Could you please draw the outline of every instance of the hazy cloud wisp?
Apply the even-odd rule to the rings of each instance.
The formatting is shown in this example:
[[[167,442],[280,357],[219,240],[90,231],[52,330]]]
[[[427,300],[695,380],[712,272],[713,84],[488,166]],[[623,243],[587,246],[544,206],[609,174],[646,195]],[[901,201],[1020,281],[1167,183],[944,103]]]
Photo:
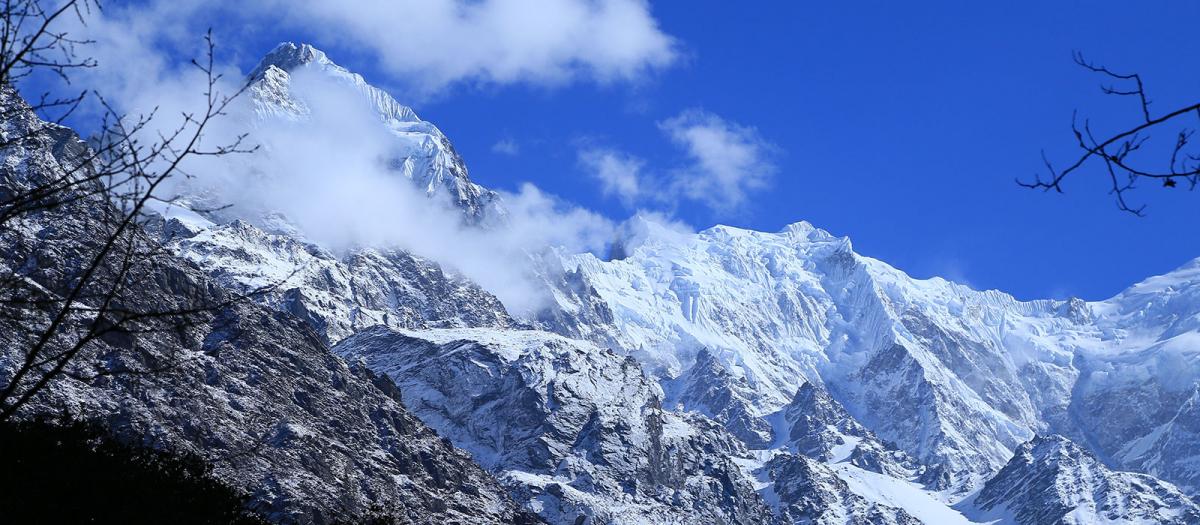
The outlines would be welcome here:
[[[754,128],[731,123],[712,113],[694,109],[659,123],[660,127],[674,143],[683,148],[691,162],[687,167],[676,170],[671,177],[671,189],[690,199],[703,203],[718,212],[729,212],[743,205],[751,192],[765,188],[776,169],[770,158],[774,147],[762,139]]]
[[[701,203],[719,214],[728,214],[736,211],[745,204],[752,193],[767,188],[777,169],[773,159],[777,147],[760,137],[756,129],[731,122],[712,113],[697,109],[691,109],[658,123],[659,130],[682,152],[684,160],[678,166],[659,172],[649,172],[645,159],[611,148],[601,148],[586,144],[579,152],[580,164],[586,173],[598,181],[605,196],[615,196],[628,208],[647,203],[670,207],[676,206],[681,199]]]
[[[632,207],[639,198],[642,190],[642,172],[644,161],[634,156],[610,149],[598,148],[589,148],[579,152],[579,161],[586,171],[600,183],[602,191],[605,196],[614,196],[621,200],[626,207]]]

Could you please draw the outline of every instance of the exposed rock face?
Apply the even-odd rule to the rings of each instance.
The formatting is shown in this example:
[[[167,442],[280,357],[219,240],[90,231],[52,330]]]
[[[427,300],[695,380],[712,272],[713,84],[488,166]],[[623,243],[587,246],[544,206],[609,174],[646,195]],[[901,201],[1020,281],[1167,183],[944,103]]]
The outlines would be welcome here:
[[[878,439],[873,433],[851,417],[849,413],[821,387],[810,383],[805,383],[797,392],[793,400],[782,412],[783,420],[787,429],[786,444],[797,453],[821,461],[835,463],[847,460],[852,464],[866,470],[902,479],[909,477],[916,468],[915,462],[904,453]]]
[[[407,336],[381,327],[361,332],[341,342],[335,350],[352,362],[360,360],[367,367],[393,377],[413,411],[503,480],[520,502],[553,523],[681,523],[769,523],[771,515],[733,459],[748,454],[739,441],[702,416],[663,411],[659,386],[646,379],[636,362],[590,344],[539,331],[498,331],[481,329],[417,331]]]
[[[298,319],[245,302],[230,302],[226,291],[186,261],[169,256],[155,256],[136,263],[128,289],[118,296],[123,308],[139,311],[165,311],[198,305],[225,305],[197,315],[185,326],[150,325],[146,332],[114,331],[92,342],[69,372],[82,378],[60,377],[23,409],[22,418],[49,413],[102,421],[120,438],[158,448],[196,453],[212,462],[219,477],[251,495],[251,506],[278,523],[323,523],[335,520],[357,520],[372,507],[414,523],[509,523],[523,518],[497,481],[406,411],[389,381],[344,364]],[[66,203],[10,221],[0,232],[0,267],[46,294],[65,294],[109,230],[115,210],[107,199],[85,196],[88,185],[81,185]],[[40,122],[12,90],[2,90],[0,104],[6,119],[0,123],[0,134],[8,140],[41,130],[0,149],[0,195],[64,176],[87,156],[87,148],[68,130]],[[23,321],[0,315],[0,384],[7,384],[28,347],[28,326],[38,326],[40,312],[25,312],[31,316]],[[97,286],[111,285],[112,263],[101,268]],[[134,228],[130,233],[133,242],[152,246],[153,240]],[[101,299],[85,293],[84,304],[90,304]],[[127,370],[155,371],[147,374],[123,374]]]
[[[733,434],[752,448],[767,448],[774,440],[773,430],[766,420],[754,414],[751,387],[741,378],[735,377],[707,350],[702,349],[698,354],[692,367],[680,377],[666,383],[666,388],[671,393],[670,402],[697,410],[721,423]]]
[[[977,507],[1022,525],[1117,523],[1189,524],[1200,522],[1200,508],[1172,485],[1145,475],[1110,470],[1092,455],[1064,437],[1054,435],[1036,438],[1018,448],[1012,460],[992,479],[985,484],[975,501]]]
[[[773,483],[772,489],[779,501],[780,522],[797,524],[918,525],[920,521],[902,509],[890,507],[869,501],[851,491],[850,486],[828,467],[818,461],[802,456],[784,453],[774,458],[765,466]]]

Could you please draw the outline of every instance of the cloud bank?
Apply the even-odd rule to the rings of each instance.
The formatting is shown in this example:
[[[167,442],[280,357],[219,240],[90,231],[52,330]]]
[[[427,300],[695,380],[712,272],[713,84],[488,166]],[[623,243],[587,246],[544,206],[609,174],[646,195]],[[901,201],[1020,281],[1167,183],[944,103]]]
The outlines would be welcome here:
[[[527,183],[514,193],[503,193],[504,223],[486,230],[465,224],[463,210],[428,195],[401,172],[395,161],[413,153],[411,139],[401,139],[381,123],[370,103],[355,87],[304,67],[291,74],[290,95],[308,109],[303,119],[280,115],[257,120],[248,101],[230,121],[256,122],[251,138],[263,147],[254,154],[196,160],[190,168],[192,179],[179,179],[181,194],[203,194],[215,205],[233,205],[221,214],[270,225],[262,218],[281,213],[304,237],[334,251],[344,252],[364,247],[401,249],[435,261],[461,274],[497,296],[516,315],[530,315],[546,305],[548,298],[535,272],[537,255],[549,247],[559,247],[574,252],[602,252],[615,233],[611,220],[567,204]]]
[[[442,95],[457,85],[521,85],[556,86],[574,82],[639,82],[651,73],[674,65],[680,58],[679,43],[660,28],[646,0],[358,0],[352,3],[323,0],[262,0],[250,3],[233,0],[149,0],[143,3],[110,5],[86,18],[86,27],[73,28],[97,43],[92,47],[111,82],[121,83],[119,76],[136,77],[144,67],[160,67],[163,60],[185,63],[199,48],[197,41],[207,28],[214,28],[218,39],[256,33],[264,26],[277,26],[327,45],[339,44],[367,56],[409,100]],[[264,50],[237,49],[249,58]]]

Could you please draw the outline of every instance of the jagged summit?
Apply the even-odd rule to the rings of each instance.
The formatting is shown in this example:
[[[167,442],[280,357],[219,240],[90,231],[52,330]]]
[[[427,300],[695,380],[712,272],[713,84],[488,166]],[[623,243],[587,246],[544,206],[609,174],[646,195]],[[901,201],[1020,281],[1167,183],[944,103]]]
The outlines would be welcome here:
[[[496,193],[479,186],[469,179],[465,163],[455,150],[449,139],[433,124],[423,120],[409,107],[399,102],[388,93],[370,84],[361,76],[333,62],[324,52],[309,44],[283,42],[267,53],[248,77],[251,81],[248,94],[257,125],[266,125],[280,119],[292,122],[304,122],[311,117],[314,104],[330,104],[328,93],[296,78],[302,75],[317,75],[323,82],[316,83],[324,87],[330,83],[346,87],[379,117],[380,125],[395,137],[394,158],[391,163],[398,175],[411,179],[417,187],[429,195],[462,209],[469,222],[480,223],[488,215],[499,217],[505,216]],[[346,96],[342,97],[336,101],[344,104]]]
[[[810,241],[828,241],[838,238],[825,230],[817,227],[808,221],[802,220],[787,225],[778,233],[800,239]]]
[[[264,56],[248,76],[252,79],[258,79],[269,67],[273,66],[285,71],[289,71],[307,64],[314,63],[341,68],[329,60],[324,52],[306,43],[298,44],[291,42],[282,42]]]
[[[766,232],[728,225],[715,225],[699,232],[701,235],[721,238],[732,237],[754,237],[777,236],[789,240],[804,242],[818,242],[838,240],[839,238],[825,230],[819,228],[807,221],[802,220],[787,225],[775,233]],[[848,238],[840,238],[848,243]]]
[[[1066,438],[1058,435],[1037,436],[1018,448],[1012,460],[991,480],[983,487],[974,503],[979,509],[993,512],[1020,524],[1065,523],[1135,523],[1192,524],[1200,520],[1200,508],[1171,484],[1144,475],[1110,470],[1093,455]]]
[[[322,51],[309,44],[298,44],[284,41],[266,54],[247,77],[251,82],[251,92],[256,101],[269,100],[276,106],[282,106],[283,113],[305,113],[304,105],[294,104],[294,94],[290,93],[291,75],[303,68],[313,68],[328,77],[346,84],[360,91],[385,122],[393,121],[392,126],[403,123],[411,127],[414,125],[429,134],[441,135],[433,125],[421,120],[411,108],[400,103],[388,93],[370,84],[361,76],[335,63]]]

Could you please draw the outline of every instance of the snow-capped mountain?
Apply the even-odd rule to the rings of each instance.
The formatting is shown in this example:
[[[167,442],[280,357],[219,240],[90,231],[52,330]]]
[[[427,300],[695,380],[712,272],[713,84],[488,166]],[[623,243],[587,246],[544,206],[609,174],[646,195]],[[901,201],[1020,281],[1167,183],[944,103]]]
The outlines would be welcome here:
[[[103,334],[83,349],[88,358],[75,361],[18,413],[19,417],[69,417],[103,423],[122,441],[172,452],[196,454],[210,463],[216,477],[249,496],[249,507],[276,523],[363,522],[374,512],[412,523],[509,523],[526,520],[494,478],[438,436],[404,408],[394,384],[364,368],[346,366],[297,318],[246,302],[231,301],[227,291],[185,260],[165,255],[136,260],[117,302],[132,312],[168,312],[207,306],[184,323],[132,327]],[[96,191],[96,180],[78,183],[54,206],[9,220],[0,231],[0,270],[9,286],[28,286],[41,293],[66,296],[115,224],[115,206]],[[5,117],[0,123],[0,194],[8,195],[72,175],[92,153],[70,129],[42,122],[13,90],[0,88],[0,106]],[[29,346],[29,325],[37,326],[54,311],[35,309],[14,317],[7,308],[0,318],[0,384],[8,384]],[[110,257],[97,273],[96,290],[111,290],[121,259]],[[95,308],[105,298],[89,288],[79,297],[84,306]],[[126,235],[131,243],[154,242],[136,227]]]
[[[589,254],[570,256],[565,266],[578,270],[614,312],[614,323],[601,332],[604,343],[627,349],[659,378],[671,378],[693,367],[694,356],[705,348],[752,392],[754,414],[762,419],[784,407],[805,382],[821,384],[864,425],[938,471],[929,473],[943,488],[966,485],[999,469],[1017,444],[1032,436],[1033,409],[1017,380],[1016,368],[990,339],[971,340],[960,315],[972,307],[981,311],[986,301],[1014,301],[1001,294],[980,294],[945,281],[917,282],[882,263],[855,255],[849,242],[800,222],[775,235],[720,226],[694,235],[680,235],[645,222],[642,242],[623,260],[603,261]],[[989,374],[978,373],[976,367],[988,367]]]
[[[249,100],[257,117],[264,120],[281,118],[302,121],[310,114],[312,101],[296,96],[291,87],[293,74],[312,73],[352,88],[361,93],[364,102],[374,111],[380,122],[394,136],[395,156],[391,161],[396,172],[409,179],[430,197],[448,202],[459,208],[472,221],[482,221],[498,211],[494,208],[497,194],[469,181],[465,164],[448,139],[436,126],[419,118],[412,109],[397,102],[391,95],[367,83],[360,75],[352,73],[329,60],[325,53],[306,44],[281,43],[264,57],[250,75]]]
[[[1075,437],[1120,468],[1153,473],[1193,491],[1197,443],[1191,422],[1175,417],[1193,410],[1199,372],[1195,340],[1197,263],[1136,286],[1111,300],[1089,304],[1079,300],[1022,302],[998,291],[979,292],[941,279],[915,280],[882,262],[855,254],[849,241],[800,222],[774,234],[720,227],[685,236],[647,222],[640,226],[638,243],[624,259],[604,261],[590,254],[567,256],[564,266],[578,272],[614,314],[611,325],[594,327],[592,338],[635,355],[653,376],[668,381],[691,375],[690,368],[712,369],[711,354],[731,373],[710,385],[732,399],[757,394],[751,405],[764,420],[783,407],[804,384],[822,385],[861,424],[927,466],[923,482],[965,493],[1001,469],[1017,446],[1039,432],[1052,431]],[[684,406],[706,411],[715,392],[680,399]],[[1179,439],[1168,447],[1151,445]]]
[[[263,303],[302,320],[345,358],[396,380],[406,407],[497,477],[517,502],[552,523],[726,522],[731,523],[967,523],[981,512],[973,504],[1001,505],[983,497],[1037,435],[1060,434],[1084,449],[1115,477],[1132,470],[1162,479],[1153,486],[1185,496],[1150,500],[1136,495],[1141,484],[1111,484],[1109,500],[1129,503],[1103,515],[1114,521],[1187,512],[1200,487],[1200,261],[1144,282],[1107,301],[1020,301],[1000,291],[978,291],[939,278],[920,280],[854,251],[852,243],[801,221],[773,234],[722,226],[687,234],[639,217],[626,223],[612,258],[550,250],[528,257],[553,305],[524,317],[512,315],[491,292],[431,260],[384,245],[335,250],[306,237],[286,216],[261,209],[245,216],[163,208],[162,237],[176,253],[228,288],[247,289],[271,282],[285,283]],[[504,228],[504,207],[498,196],[470,181],[464,164],[440,130],[308,45],[281,44],[254,70],[248,98],[253,122],[284,118],[302,124],[319,101],[293,95],[292,76],[317,74],[354,89],[396,142],[395,176],[409,179],[434,201],[449,201],[470,227]],[[1031,516],[1051,516],[1059,502],[1021,500]],[[1097,469],[1066,469],[1061,475],[1080,485]]]
[[[496,297],[422,257],[385,246],[360,246],[335,251],[311,241],[290,219],[276,210],[245,207],[224,211],[225,202],[213,201],[212,188],[185,186],[179,202],[158,207],[163,217],[162,238],[180,256],[196,263],[229,288],[251,290],[272,284],[276,291],[265,296],[263,302],[307,320],[330,345],[362,328],[380,324],[399,328],[476,326],[509,327],[515,323]],[[390,137],[389,174],[409,180],[432,201],[461,211],[461,220],[467,224],[502,223],[505,215],[497,194],[469,181],[465,165],[443,133],[384,92],[329,60],[324,53],[310,46],[283,43],[267,54],[249,76],[250,82],[238,113],[250,127],[261,127],[280,121],[304,124],[310,116],[312,102],[292,91],[292,75],[313,75],[360,94],[362,102]],[[269,164],[274,155],[287,155],[286,144],[268,144],[261,154]],[[208,204],[219,211],[200,214],[189,210],[189,204],[203,210]],[[262,176],[288,176],[275,173]]]

